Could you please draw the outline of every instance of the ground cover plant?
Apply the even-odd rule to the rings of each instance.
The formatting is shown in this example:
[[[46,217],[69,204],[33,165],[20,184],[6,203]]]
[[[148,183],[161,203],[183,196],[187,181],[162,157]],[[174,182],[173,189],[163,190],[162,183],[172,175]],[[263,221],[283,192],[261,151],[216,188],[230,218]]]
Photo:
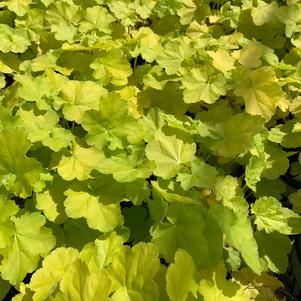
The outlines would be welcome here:
[[[279,1],[257,0],[6,0],[0,2],[0,285],[0,300],[33,301],[194,301],[260,301],[293,299],[277,276],[286,273],[294,235],[301,233],[301,96],[301,4],[296,0]]]

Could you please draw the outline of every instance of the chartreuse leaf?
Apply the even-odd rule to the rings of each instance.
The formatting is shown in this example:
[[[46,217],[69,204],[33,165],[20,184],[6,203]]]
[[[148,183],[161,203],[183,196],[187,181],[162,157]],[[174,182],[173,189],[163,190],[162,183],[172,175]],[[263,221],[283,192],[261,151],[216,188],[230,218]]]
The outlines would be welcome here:
[[[246,295],[244,291],[242,286],[237,282],[233,280],[226,280],[226,270],[222,262],[218,266],[211,270],[209,275],[204,279],[200,280],[199,292],[203,297],[204,301],[231,301],[229,300],[237,301],[235,300],[243,301],[247,301],[249,300]]]
[[[7,8],[15,13],[19,16],[24,16],[29,9],[29,6],[32,2],[32,0],[6,0],[0,5],[3,6],[7,6]]]
[[[18,117],[14,116],[12,116],[11,110],[6,108],[2,106],[1,108],[0,106],[0,131],[2,131],[9,128],[18,126],[20,125],[20,121]]]
[[[256,191],[256,184],[260,181],[262,173],[267,167],[270,167],[268,161],[270,155],[266,153],[265,148],[265,139],[264,135],[262,135],[258,134],[254,136],[253,145],[251,149],[250,150],[251,156],[245,170],[245,177],[246,183],[248,186],[250,188],[254,191]]]
[[[29,10],[23,18],[15,21],[16,25],[16,28],[26,30],[27,33],[31,41],[33,41],[38,42],[40,38],[43,31],[43,23],[45,15],[45,11],[37,8],[34,8]]]
[[[274,180],[279,179],[280,175],[284,175],[289,167],[289,159],[287,158],[290,154],[289,152],[285,152],[282,148],[276,145],[271,144],[267,144],[266,150],[268,157],[266,164],[267,166],[265,170],[263,171],[262,176],[270,180]]]
[[[104,174],[112,174],[115,180],[119,182],[130,182],[142,178],[142,179],[147,178],[150,176],[154,168],[153,164],[144,158],[144,154],[140,148],[133,148],[131,155],[127,156],[123,153],[119,156],[113,156],[109,158],[104,158],[97,164],[95,168],[100,172]]]
[[[22,128],[12,128],[0,132],[0,176],[1,184],[5,186],[7,190],[12,192],[17,195],[24,198],[30,195],[36,182],[40,180],[40,174],[42,171],[41,164],[36,159],[27,157],[26,154],[30,147],[30,143],[27,139],[27,137]]]
[[[69,187],[67,182],[57,175],[55,175],[51,181],[47,183],[46,190],[35,193],[36,204],[36,208],[43,211],[44,214],[47,219],[53,222],[61,222],[65,220],[66,216],[63,203],[65,198],[64,193]]]
[[[52,32],[54,33],[57,40],[65,40],[69,42],[73,42],[77,31],[76,24],[77,26],[81,17],[80,10],[80,6],[73,4],[73,2],[62,1],[58,2],[57,1],[51,5],[47,10],[45,19],[50,26]]]
[[[301,7],[300,3],[291,3],[296,5],[283,6],[278,10],[277,16],[279,20],[285,24],[285,33],[287,37],[292,37],[295,32],[300,32],[300,17]]]
[[[177,14],[180,18],[180,23],[184,25],[190,24],[194,16],[197,6],[194,2],[193,0],[183,0],[185,1],[181,1],[181,7],[177,9]]]
[[[277,2],[273,1],[269,4],[264,1],[258,1],[258,5],[257,7],[253,7],[251,11],[252,18],[255,25],[260,26],[266,23],[272,23],[277,18],[273,17],[279,12]]]
[[[167,220],[163,221],[151,228],[152,242],[158,246],[160,252],[164,257],[167,262],[171,262],[176,252],[180,248],[186,250],[193,258],[197,265],[210,266],[217,264],[221,258],[222,244],[222,234],[220,228],[214,218],[209,214],[205,208],[175,203],[169,206],[167,212]]]
[[[154,281],[154,277],[158,270],[160,265],[157,248],[152,244],[140,243],[131,248],[125,247],[113,257],[112,264],[108,270],[114,286],[116,290],[112,296],[112,300],[116,301],[123,300],[139,300],[139,299],[147,301],[157,300],[159,295],[157,284]]]
[[[225,76],[231,70],[235,69],[234,65],[235,61],[235,60],[227,51],[223,50],[219,50],[215,51],[207,51],[208,55],[213,59],[212,63],[215,68],[223,72]]]
[[[187,300],[188,294],[191,293],[195,296],[198,288],[198,284],[196,282],[194,278],[196,270],[196,267],[192,258],[185,250],[179,249],[175,255],[175,262],[169,265],[166,275],[166,290],[169,297],[171,301],[183,301]]]
[[[135,57],[136,57],[140,54],[144,60],[145,59],[148,62],[153,62],[160,51],[161,49],[160,40],[160,36],[154,33],[150,28],[146,27],[142,27],[137,31],[133,31],[132,34],[135,42],[135,48],[131,51],[131,55]]]
[[[269,66],[265,66],[252,70],[246,71],[243,78],[239,79],[235,82],[235,94],[244,98],[246,108],[246,112],[252,115],[259,115],[269,120],[274,113],[278,104],[279,104],[283,97],[283,93],[279,85],[276,80],[275,72],[273,68]]]
[[[60,176],[65,180],[70,181],[76,179],[83,181],[91,178],[90,174],[92,170],[96,168],[97,164],[104,158],[104,154],[100,152],[93,147],[87,148],[82,147],[75,142],[74,141],[72,150],[70,156],[62,156],[62,157],[57,166],[57,171]]]
[[[249,69],[254,68],[260,67],[262,64],[261,58],[263,53],[262,52],[262,48],[260,44],[253,42],[249,43],[245,46],[245,47],[240,50],[235,52],[234,54],[237,58],[240,64],[244,67]]]
[[[16,214],[19,210],[18,206],[12,201],[5,198],[1,196],[0,201],[0,207],[1,211],[0,218],[0,226],[1,224],[0,231],[0,248],[2,249],[7,247],[10,245],[13,233],[13,225],[11,221],[10,222],[10,217]]]
[[[38,109],[43,110],[49,110],[50,106],[46,99],[54,97],[57,93],[52,87],[49,83],[49,80],[43,76],[32,77],[31,75],[23,74],[18,74],[13,78],[20,84],[17,91],[17,95],[23,99],[32,102],[36,102]]]
[[[177,175],[183,165],[193,161],[195,157],[196,148],[195,144],[186,143],[179,139],[175,136],[166,136],[163,132],[159,131],[155,135],[155,139],[148,143],[146,147],[146,155],[149,160],[153,160],[156,165],[156,169],[154,170],[154,174],[163,178],[168,179],[172,177]]]
[[[91,7],[88,7],[85,12],[83,16],[84,20],[80,22],[79,31],[85,33],[94,30],[101,33],[110,34],[112,30],[111,26],[110,26],[113,21],[115,20],[113,16],[111,16],[105,8],[101,6],[95,6]]]
[[[163,50],[160,51],[157,56],[156,59],[160,67],[164,68],[167,75],[175,74],[179,71],[183,71],[181,65],[185,58],[187,58],[194,54],[194,50],[190,44],[191,42],[189,38],[184,36],[180,36],[180,37],[170,40],[164,45]]]
[[[66,213],[68,216],[75,219],[84,217],[87,221],[88,226],[92,229],[98,230],[102,232],[110,232],[120,224],[122,220],[119,205],[115,204],[104,205],[100,202],[98,197],[90,195],[86,192],[77,192],[70,189],[65,192],[65,194],[67,197],[64,202]]]
[[[218,139],[209,141],[208,145],[210,149],[216,152],[220,155],[226,157],[232,157],[241,153],[247,150],[251,145],[254,135],[260,132],[263,128],[264,122],[263,118],[256,116],[252,116],[246,113],[240,113],[235,115],[234,115],[225,121],[215,125],[216,132],[219,137]]]
[[[215,185],[214,190],[216,197],[217,201],[223,201],[223,204],[226,206],[231,203],[231,200],[236,197],[243,197],[243,192],[240,186],[240,184],[237,178],[236,178],[232,176],[228,175],[224,177],[218,177],[216,182]]]
[[[23,35],[12,28],[5,24],[0,24],[0,51],[4,52],[5,53],[11,52],[18,53],[22,53],[26,51],[30,44],[30,41],[26,39]]]
[[[51,230],[43,226],[46,221],[45,217],[36,212],[31,214],[27,212],[19,217],[12,216],[10,224],[11,232],[10,244],[5,248],[0,250],[0,252],[4,259],[2,261],[0,267],[1,274],[3,279],[7,280],[14,285],[22,281],[28,272],[33,272],[36,268],[40,258],[40,256],[45,256],[55,245],[55,238],[52,234]]]
[[[182,82],[182,86],[184,90],[184,101],[187,103],[196,103],[202,101],[211,104],[215,102],[222,95],[226,95],[226,81],[224,77],[221,73],[216,72],[213,68],[207,67],[202,69],[193,68],[183,77]]]
[[[251,211],[255,216],[255,223],[257,226],[258,230],[264,230],[268,233],[272,233],[274,231],[289,235],[290,234],[299,234],[301,231],[301,218],[298,214],[291,210],[282,206],[282,205],[276,198],[272,197],[262,197],[257,199],[255,203],[251,205]]]
[[[216,181],[216,178],[218,173],[217,169],[210,165],[200,160],[196,160],[191,162],[191,173],[179,173],[176,180],[180,182],[183,189],[188,190],[192,188],[193,187],[205,188],[209,188],[209,189],[213,187]]]
[[[137,121],[133,117],[129,115],[129,106],[127,101],[123,99],[116,93],[112,93],[105,97],[102,98],[96,110],[92,110],[85,113],[83,118],[82,125],[85,130],[88,131],[87,138],[87,142],[92,145],[95,145],[102,149],[107,143],[111,143],[111,148],[115,149],[117,147],[122,149],[122,139],[126,138],[133,129],[134,127],[137,131]]]
[[[108,275],[105,271],[100,271],[90,272],[88,268],[86,263],[80,259],[76,259],[71,265],[66,272],[63,277],[60,283],[60,289],[62,293],[62,300],[67,301],[88,301],[109,300],[108,297],[112,291],[111,286],[111,282]]]
[[[280,301],[279,291],[284,288],[270,273],[285,273],[291,248],[289,235],[301,233],[299,187],[301,168],[301,109],[300,84],[301,6],[298,0],[245,0],[241,1],[149,0],[2,0],[0,4],[0,270],[0,294],[4,295],[11,284],[20,292],[13,301],[197,301],[228,301],[233,300]],[[295,212],[285,207],[277,200],[288,195]],[[39,266],[40,257],[46,258]],[[56,242],[57,249],[50,253]]]
[[[158,1],[158,2],[155,8],[155,12],[159,15],[157,16],[161,17],[161,18],[167,15],[174,15],[178,12],[176,11],[181,8],[181,0],[161,0],[163,1]]]
[[[128,61],[123,57],[123,53],[118,50],[112,50],[101,57],[96,59],[90,66],[94,71],[93,75],[95,79],[97,79],[105,86],[111,83],[117,86],[122,86],[127,84],[127,78],[132,74],[132,70],[130,65]]]
[[[263,270],[262,262],[261,264],[258,251],[258,246],[254,237],[253,230],[250,222],[245,212],[242,211],[235,214],[231,209],[221,206],[216,206],[211,209],[212,215],[216,218],[222,230],[226,236],[226,238],[233,247],[240,251],[243,258],[247,264],[256,274],[260,274]],[[241,240],[241,237],[244,237],[244,240]]]
[[[155,1],[140,1],[118,0],[108,0],[107,3],[109,7],[111,12],[115,15],[116,18],[120,20],[121,24],[126,27],[130,26],[131,25],[132,26],[137,22],[138,18],[137,14],[138,14],[143,18],[148,18],[151,12],[151,10],[155,3]]]
[[[101,99],[101,98],[107,94],[107,91],[100,85],[94,82],[90,81],[81,81],[71,80],[66,82],[61,91],[60,98],[56,100],[56,104],[63,107],[63,113],[66,119],[72,121],[76,121],[77,123],[81,123],[84,112],[93,109],[98,109]]]
[[[124,248],[123,243],[121,236],[117,236],[114,231],[110,236],[104,239],[97,239],[92,243],[86,244],[80,253],[80,258],[87,262],[90,270],[92,271],[101,269],[106,268],[110,266],[115,256],[119,252]]]
[[[49,110],[44,114],[35,114],[33,110],[28,111],[26,110],[19,109],[17,114],[28,132],[28,139],[33,143],[39,141],[44,145],[55,151],[59,151],[63,148],[68,146],[73,138],[73,135],[67,130],[57,126],[57,124],[59,121],[59,117],[54,110]]]
[[[57,248],[53,251],[43,260],[42,267],[35,272],[31,278],[29,285],[29,287],[34,293],[33,297],[33,301],[40,301],[44,300],[49,296],[59,287],[59,283],[63,278],[64,274],[68,268],[76,259],[78,255],[78,250],[71,248]]]

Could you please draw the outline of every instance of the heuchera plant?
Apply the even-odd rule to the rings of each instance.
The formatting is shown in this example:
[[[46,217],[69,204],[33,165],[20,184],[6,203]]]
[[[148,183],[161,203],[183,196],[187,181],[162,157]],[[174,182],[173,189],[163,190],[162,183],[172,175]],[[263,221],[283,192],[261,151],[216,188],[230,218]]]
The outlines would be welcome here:
[[[299,0],[213,0],[5,0],[0,2],[0,270],[0,293],[2,299],[12,285],[18,291],[12,301],[191,301],[196,300],[211,301],[284,300],[284,286],[276,276],[286,272],[292,244],[289,235],[301,233],[301,171],[301,72],[301,5]]]

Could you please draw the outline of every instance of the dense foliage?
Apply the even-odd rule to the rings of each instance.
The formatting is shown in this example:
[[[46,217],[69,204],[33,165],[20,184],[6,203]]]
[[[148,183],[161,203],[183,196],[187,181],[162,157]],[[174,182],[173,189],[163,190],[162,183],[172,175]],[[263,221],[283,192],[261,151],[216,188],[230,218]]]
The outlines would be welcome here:
[[[246,0],[5,0],[0,2],[0,253],[1,299],[13,285],[18,292],[13,301],[109,301],[190,301],[197,300],[212,301],[283,300],[285,288],[275,275],[286,272],[291,246],[289,235],[301,234],[301,164],[301,4],[296,0],[278,1]]]

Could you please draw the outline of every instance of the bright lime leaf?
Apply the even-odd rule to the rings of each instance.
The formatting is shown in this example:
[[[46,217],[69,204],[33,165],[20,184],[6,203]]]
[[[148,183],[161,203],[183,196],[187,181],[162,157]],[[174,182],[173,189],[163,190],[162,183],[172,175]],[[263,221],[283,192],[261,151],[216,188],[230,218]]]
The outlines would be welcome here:
[[[265,139],[264,135],[260,135],[256,134],[254,138],[253,146],[250,150],[251,156],[245,170],[245,178],[247,186],[256,192],[256,184],[260,181],[262,173],[269,165],[270,164],[266,161],[269,159],[270,155],[265,152]]]
[[[285,234],[297,234],[301,233],[301,218],[298,214],[291,210],[282,206],[282,205],[278,200],[273,197],[260,197],[251,207],[251,211],[255,216],[255,223],[259,230],[264,230],[268,233],[275,231]]]
[[[12,217],[11,219],[14,225],[14,232],[10,246],[0,251],[1,255],[5,258],[1,261],[0,269],[3,279],[7,280],[14,285],[23,280],[27,273],[32,272],[36,269],[41,255],[44,256],[55,246],[55,238],[52,234],[51,230],[44,227],[46,220],[43,216],[38,213],[27,213],[18,217]]]
[[[164,46],[163,50],[158,53],[156,60],[161,67],[165,69],[167,75],[171,75],[176,73],[182,69],[181,65],[185,58],[187,58],[194,54],[194,50],[190,44],[191,40],[187,37],[184,36],[168,41]]]
[[[13,223],[10,221],[10,217],[16,214],[19,210],[18,206],[12,201],[6,199],[2,197],[0,199],[0,207],[1,211],[0,220],[0,247],[1,249],[9,247],[10,244],[13,237],[14,229]]]
[[[105,271],[99,271],[91,273],[88,268],[86,263],[80,259],[76,259],[71,265],[68,269],[64,275],[62,280],[60,284],[60,290],[62,291],[63,301],[92,301],[107,300],[111,292],[111,282],[108,275]]]
[[[98,109],[101,99],[101,98],[107,94],[107,91],[100,85],[94,82],[90,81],[79,81],[71,80],[66,82],[62,89],[61,94],[61,98],[56,100],[56,102],[59,106],[63,106],[63,113],[66,119],[72,121],[76,121],[77,123],[81,123],[84,112],[88,110],[94,109]]]
[[[217,69],[221,71],[226,75],[229,71],[235,68],[234,65],[235,59],[232,57],[230,55],[227,51],[223,50],[218,50],[216,51],[209,51],[207,52],[212,59],[213,61],[213,66]]]
[[[87,140],[89,144],[93,145],[93,144],[101,148],[109,142],[113,149],[117,147],[122,148],[122,139],[128,136],[130,132],[137,128],[137,121],[133,117],[129,116],[129,107],[127,101],[122,99],[118,94],[110,94],[106,97],[102,98],[97,111],[95,110],[89,111],[84,114],[82,125],[85,130],[88,131]]]
[[[238,79],[235,85],[235,94],[244,98],[245,103],[246,107],[246,112],[252,115],[259,115],[264,117],[270,119],[274,113],[278,104],[283,97],[283,93],[280,86],[277,84],[275,73],[272,67],[268,66],[264,66],[256,69],[245,72],[244,78]]]
[[[276,20],[275,19],[275,15],[277,15],[278,11],[278,7],[277,3],[273,1],[274,2],[269,3],[269,4],[264,1],[259,1],[259,5],[257,7],[253,7],[251,13],[253,20],[254,24],[258,26],[261,26],[266,23],[271,23]]]
[[[295,3],[295,5],[283,6],[278,10],[277,16],[281,22],[285,23],[286,28],[285,32],[287,37],[292,37],[293,34],[300,31],[300,17],[301,7],[300,3]]]
[[[117,289],[112,296],[112,300],[116,301],[123,300],[131,300],[140,299],[148,301],[157,300],[158,298],[158,288],[153,279],[160,266],[158,255],[158,251],[153,244],[140,243],[131,248],[125,247],[113,257],[112,264],[110,267],[109,272]]]
[[[226,236],[227,239],[233,247],[240,251],[243,258],[247,264],[255,273],[260,274],[263,270],[263,268],[259,258],[258,246],[254,237],[252,226],[249,220],[244,212],[239,212],[235,215],[231,209],[220,206],[212,207],[212,214],[217,220]],[[244,239],[242,240],[242,236]]]
[[[45,146],[47,146],[54,151],[58,151],[65,147],[69,145],[73,137],[73,135],[67,130],[56,126],[59,121],[59,116],[52,110],[46,111],[46,114],[35,115],[33,110],[27,111],[20,109],[17,114],[26,128],[28,132],[28,138],[32,143],[39,141]]]
[[[104,155],[93,147],[89,148],[85,148],[80,146],[73,142],[73,148],[71,152],[71,156],[62,156],[62,158],[58,164],[57,169],[58,174],[65,180],[70,181],[76,179],[83,181],[91,178],[90,174],[92,170],[96,168],[97,164],[104,158]]]
[[[289,161],[287,157],[291,154],[289,152],[285,152],[281,147],[274,145],[269,144],[266,148],[266,152],[268,156],[266,163],[267,168],[263,171],[262,176],[270,180],[274,180],[279,179],[280,175],[284,175],[289,167]]]
[[[254,135],[260,132],[263,127],[264,121],[261,117],[257,116],[252,116],[246,113],[240,113],[233,116],[227,120],[223,122],[219,123],[215,125],[216,132],[219,136],[219,139],[210,141],[209,144],[209,148],[216,152],[220,155],[226,157],[233,157],[243,152],[248,149],[251,145]]]
[[[93,244],[86,244],[84,248],[80,251],[80,258],[87,262],[90,270],[97,270],[109,267],[114,260],[114,256],[119,252],[120,252],[123,247],[123,241],[121,237],[117,236],[114,231],[110,236],[103,240],[96,239]]]
[[[73,42],[77,31],[76,25],[77,25],[81,17],[80,12],[80,7],[72,3],[67,3],[67,1],[60,1],[55,3],[47,10],[46,15],[46,20],[49,24],[53,33],[54,33],[57,40],[65,40],[69,42]]]
[[[184,101],[187,103],[196,103],[202,101],[211,104],[215,102],[222,95],[226,95],[226,81],[224,77],[221,73],[217,73],[213,68],[207,68],[201,69],[193,68],[182,78],[182,86],[184,89]]]
[[[29,9],[29,5],[32,3],[32,0],[8,0],[4,1],[4,3],[7,7],[7,8],[15,13],[19,16],[24,16]]]
[[[94,71],[93,75],[95,79],[98,79],[105,86],[111,83],[117,86],[122,86],[127,84],[127,78],[132,74],[132,70],[130,65],[128,61],[123,58],[123,53],[118,50],[113,50],[109,52],[101,57],[96,59],[90,66]]]
[[[68,189],[68,183],[58,176],[54,176],[52,180],[47,185],[47,189],[43,191],[36,193],[35,198],[36,196],[36,208],[43,211],[44,214],[47,219],[53,222],[55,221],[58,222],[65,220],[66,216],[65,214],[63,202],[65,198],[64,191]]]
[[[194,160],[194,156],[196,151],[196,146],[193,144],[186,143],[179,139],[175,136],[165,136],[162,132],[158,131],[155,136],[155,139],[148,144],[146,148],[146,155],[149,160],[153,160],[156,165],[156,169],[154,170],[154,174],[163,178],[168,179],[172,177],[177,175],[181,168],[183,164],[186,164]]]
[[[174,255],[179,248],[186,250],[193,258],[196,264],[204,266],[211,266],[216,264],[221,259],[222,235],[221,231],[216,221],[210,216],[204,208],[195,208],[189,205],[177,204],[178,203],[169,206],[167,213],[167,221],[154,226],[151,232],[153,243],[157,245],[162,255],[163,255],[167,262],[172,262]]]
[[[109,34],[112,30],[110,25],[114,20],[114,19],[107,11],[104,7],[100,6],[96,6],[92,7],[89,7],[84,14],[84,21],[81,21],[80,24],[79,30],[82,32],[88,32],[93,30],[100,31],[98,32]]]
[[[33,77],[29,75],[21,75],[19,74],[14,77],[19,84],[17,95],[27,101],[36,102],[38,109],[43,110],[49,110],[50,106],[47,101],[48,98],[55,96],[57,92],[54,91],[46,77],[41,76]],[[31,113],[26,113],[29,114]]]
[[[0,51],[1,51],[5,53],[12,52],[17,53],[21,53],[25,52],[28,47],[29,47],[30,43],[27,39],[18,32],[12,28],[5,24],[0,24]]]
[[[229,175],[226,175],[228,176],[218,178],[215,185],[214,190],[217,200],[225,202],[229,202],[235,197],[242,197],[243,193],[239,183],[238,179]]]
[[[112,174],[115,180],[119,182],[131,182],[136,180],[142,178],[142,179],[147,178],[151,175],[154,168],[153,164],[144,158],[141,149],[134,149],[130,156],[126,156],[122,154],[121,156],[113,156],[109,158],[105,158],[100,161],[95,167],[95,169],[104,174]]]
[[[136,32],[132,32],[133,38],[137,41],[135,47],[131,52],[131,56],[137,57],[140,53],[142,57],[142,58],[146,60],[148,62],[153,62],[160,51],[161,49],[159,42],[160,39],[158,35],[153,32],[150,28],[146,27],[142,27]]]
[[[187,300],[188,295],[191,291],[195,295],[198,288],[196,281],[194,280],[194,276],[196,269],[196,267],[192,258],[185,250],[179,249],[175,255],[175,263],[169,265],[166,275],[166,283],[167,281],[166,290],[168,295],[171,301],[183,301]]]
[[[78,250],[71,248],[58,248],[53,251],[43,260],[42,267],[35,272],[31,278],[29,286],[34,293],[33,300],[36,301],[40,301],[44,300],[57,288],[65,273],[69,266],[74,262],[78,255]]]
[[[179,173],[176,180],[180,182],[183,189],[188,190],[192,188],[192,187],[207,188],[211,189],[214,185],[216,181],[216,177],[218,173],[216,169],[212,166],[202,161],[198,160],[191,162],[191,173]]]
[[[122,220],[119,205],[113,204],[108,205],[104,205],[99,201],[98,197],[93,196],[85,192],[77,192],[70,189],[64,193],[67,197],[64,203],[66,210],[66,214],[70,217],[75,219],[84,217],[87,221],[88,226],[92,229],[98,230],[102,232],[109,232],[116,228],[121,221]]]
[[[21,197],[26,197],[30,195],[34,185],[40,178],[40,173],[42,172],[41,165],[36,159],[27,157],[26,154],[30,147],[30,143],[27,139],[26,135],[21,128],[13,128],[1,132],[0,135],[0,178],[1,182],[8,190]]]
[[[203,297],[205,301],[237,301],[235,300],[243,301],[247,301],[249,300],[245,294],[242,286],[234,280],[226,280],[226,270],[223,264],[219,264],[216,268],[212,270],[206,278],[201,280],[199,288],[199,292]]]

